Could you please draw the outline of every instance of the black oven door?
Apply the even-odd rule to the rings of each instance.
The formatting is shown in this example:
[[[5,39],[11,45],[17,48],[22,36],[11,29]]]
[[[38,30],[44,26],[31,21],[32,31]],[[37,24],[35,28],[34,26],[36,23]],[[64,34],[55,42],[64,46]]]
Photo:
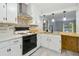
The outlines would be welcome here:
[[[23,37],[23,56],[25,54],[37,46],[37,35],[35,33],[34,35],[24,36]]]

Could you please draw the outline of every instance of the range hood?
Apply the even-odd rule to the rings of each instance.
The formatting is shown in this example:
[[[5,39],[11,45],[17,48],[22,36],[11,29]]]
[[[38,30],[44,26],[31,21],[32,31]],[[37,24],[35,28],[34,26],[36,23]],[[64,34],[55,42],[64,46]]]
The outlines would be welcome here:
[[[27,11],[28,7],[28,5],[24,3],[19,3],[19,13],[18,18],[21,19],[27,19],[31,20],[32,18],[28,13]]]

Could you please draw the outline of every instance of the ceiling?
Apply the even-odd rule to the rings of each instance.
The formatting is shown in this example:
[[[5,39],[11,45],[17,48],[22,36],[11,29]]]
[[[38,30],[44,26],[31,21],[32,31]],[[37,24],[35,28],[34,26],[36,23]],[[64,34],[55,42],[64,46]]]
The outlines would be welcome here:
[[[54,11],[56,11],[68,8],[76,7],[78,4],[79,3],[32,3],[33,6],[34,4],[39,11],[40,9],[41,14],[50,13]]]

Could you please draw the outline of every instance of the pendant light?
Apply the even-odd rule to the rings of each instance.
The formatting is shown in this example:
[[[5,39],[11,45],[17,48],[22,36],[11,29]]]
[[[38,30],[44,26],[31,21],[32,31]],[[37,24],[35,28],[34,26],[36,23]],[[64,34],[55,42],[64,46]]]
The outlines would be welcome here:
[[[54,13],[52,13],[53,18],[52,21],[53,22],[55,22],[54,15]]]
[[[45,16],[44,14],[43,16],[44,18],[43,23],[46,23]]]
[[[43,23],[46,23],[46,20],[44,20]]]
[[[64,21],[68,20],[66,18],[66,11],[63,11],[64,17],[63,16],[63,21]]]

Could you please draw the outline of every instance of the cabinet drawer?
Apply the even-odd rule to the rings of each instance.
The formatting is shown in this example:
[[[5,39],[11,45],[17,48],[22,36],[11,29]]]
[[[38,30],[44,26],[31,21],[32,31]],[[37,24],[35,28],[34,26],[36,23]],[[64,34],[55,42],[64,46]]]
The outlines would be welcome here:
[[[1,48],[14,44],[21,44],[22,42],[22,38],[19,38],[11,40],[8,41],[0,42],[0,48]]]
[[[15,44],[17,45],[12,45],[2,48],[0,48],[0,56],[18,56],[22,55],[22,49],[20,48],[20,44]]]

